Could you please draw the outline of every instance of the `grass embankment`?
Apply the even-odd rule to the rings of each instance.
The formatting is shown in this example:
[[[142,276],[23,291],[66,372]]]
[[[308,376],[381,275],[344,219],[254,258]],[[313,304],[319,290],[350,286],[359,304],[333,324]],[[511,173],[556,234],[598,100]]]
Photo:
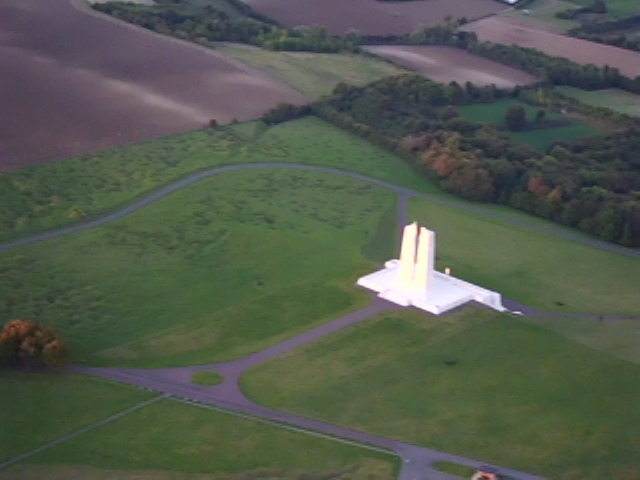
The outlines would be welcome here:
[[[192,374],[190,378],[191,382],[197,385],[204,386],[214,386],[219,384],[224,381],[224,377],[220,374],[216,372],[210,371],[199,371]]]
[[[416,174],[402,159],[312,116],[267,129],[262,122],[236,124],[214,130],[204,130],[123,147],[106,150],[93,155],[55,163],[30,167],[0,175],[0,241],[76,222],[70,216],[75,206],[85,213],[87,219],[118,208],[137,197],[195,171],[227,164],[282,162],[331,166],[360,173],[434,194],[440,190],[428,179]]]
[[[39,454],[24,464],[13,467],[6,472],[14,480],[25,480],[83,478],[101,480],[111,479],[172,480],[228,480],[232,478],[281,478],[285,480],[309,479],[318,480],[329,478],[363,480],[391,479],[397,468],[397,459],[392,456],[378,453],[301,433],[294,432],[213,411],[169,401],[161,401]]]
[[[539,128],[517,132],[506,130],[503,132],[514,140],[531,146],[545,153],[553,143],[560,140],[570,143],[574,143],[586,136],[599,134],[603,131],[586,124],[570,120],[559,114],[549,113],[547,119],[565,119],[571,121],[571,124],[550,128]],[[503,126],[506,113],[511,105],[522,105],[527,114],[527,118],[531,121],[535,120],[536,114],[539,108],[519,102],[513,99],[507,99],[488,104],[477,104],[462,106],[458,108],[462,116],[472,121],[489,123],[498,126]]]
[[[636,445],[640,434],[640,411],[636,406],[640,392],[640,366],[588,348],[515,318],[488,310],[467,308],[440,318],[413,311],[388,312],[250,370],[242,379],[242,389],[253,399],[267,406],[386,436],[540,474],[555,479],[635,479],[640,468]]]
[[[437,205],[414,197],[409,204],[409,218],[418,220],[437,233],[437,265],[440,270],[450,266],[453,275],[501,293],[506,297],[546,311],[598,314],[619,314],[640,316],[640,303],[638,299],[638,286],[640,282],[640,259],[598,249],[501,221],[477,216],[454,208]]]
[[[565,86],[555,87],[560,93],[574,98],[583,103],[597,107],[607,108],[626,115],[640,117],[640,95],[636,95],[619,89],[608,89],[592,91],[588,91],[572,87]]]
[[[157,394],[107,380],[76,375],[21,373],[0,371],[0,451],[0,461],[5,461],[62,437],[151,398]],[[0,478],[13,478],[3,477],[4,473],[0,472]]]
[[[286,83],[309,96],[316,98],[329,94],[339,82],[343,82],[351,85],[362,86],[387,76],[398,75],[408,71],[387,62],[363,55],[347,54],[326,54],[302,52],[275,52],[247,45],[227,43],[216,44],[216,50],[240,61]]]
[[[89,231],[0,253],[0,317],[34,319],[57,328],[70,343],[77,362],[84,359],[93,364],[169,366],[227,360],[244,356],[365,305],[369,296],[354,287],[354,279],[373,268],[375,261],[393,256],[394,242],[383,245],[375,237],[397,231],[388,212],[397,210],[394,193],[357,180],[314,172],[283,170],[254,170],[228,173],[199,182],[120,220]],[[379,256],[369,260],[364,254]]]

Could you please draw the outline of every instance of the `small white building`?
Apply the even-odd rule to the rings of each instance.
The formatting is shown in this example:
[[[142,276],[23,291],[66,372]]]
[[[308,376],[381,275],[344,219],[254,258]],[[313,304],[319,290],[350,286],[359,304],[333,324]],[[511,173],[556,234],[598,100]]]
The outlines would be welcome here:
[[[402,306],[412,306],[438,315],[468,302],[475,301],[499,311],[505,311],[500,294],[477,286],[435,270],[435,232],[428,230],[415,222],[404,227],[400,256],[400,260],[388,260],[383,269],[358,279],[357,284],[370,290],[377,292],[380,297]]]

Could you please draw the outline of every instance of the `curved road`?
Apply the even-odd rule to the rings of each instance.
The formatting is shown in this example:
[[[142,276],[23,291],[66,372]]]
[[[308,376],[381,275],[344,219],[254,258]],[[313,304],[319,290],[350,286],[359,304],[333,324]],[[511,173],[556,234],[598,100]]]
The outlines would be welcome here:
[[[262,407],[246,397],[239,388],[239,378],[247,369],[386,310],[402,308],[372,295],[371,304],[366,307],[261,351],[235,361],[206,365],[158,369],[138,369],[71,367],[68,371],[103,377],[158,391],[177,398],[216,406],[224,409],[324,433],[394,452],[402,459],[401,480],[441,480],[455,478],[432,468],[433,461],[446,461],[474,467],[482,466],[483,462],[409,444],[392,439],[377,436]],[[360,180],[390,189],[398,194],[398,226],[401,230],[407,222],[407,200],[414,196],[438,203],[569,239],[598,248],[634,257],[640,257],[640,251],[585,238],[566,232],[543,227],[484,210],[467,204],[417,192],[407,188],[360,174],[328,167],[280,163],[256,163],[218,167],[195,173],[164,187],[117,211],[87,222],[0,244],[0,252],[32,243],[43,241],[97,227],[119,219],[196,182],[221,173],[252,169],[272,168],[306,170],[339,175]],[[218,371],[226,378],[222,384],[212,387],[203,387],[192,384],[190,380],[191,373],[204,370]],[[518,310],[528,315],[551,315],[505,299],[505,305],[512,310]],[[541,478],[534,475],[504,468],[497,468],[502,473],[518,479],[531,480]]]
[[[253,169],[292,169],[313,171],[333,174],[356,179],[393,190],[402,197],[407,198],[413,197],[422,198],[438,204],[444,205],[486,217],[496,219],[537,231],[568,239],[597,248],[633,257],[640,258],[640,250],[628,248],[589,238],[561,230],[538,225],[493,212],[462,202],[422,193],[388,182],[360,174],[329,167],[283,163],[250,163],[217,167],[194,173],[160,189],[139,200],[135,201],[122,209],[91,221],[7,242],[0,243],[0,252],[24,245],[50,239],[100,226],[128,215],[152,203],[194,183],[215,175],[228,172]]]
[[[241,359],[229,362],[182,367],[154,369],[141,369],[77,367],[68,368],[70,372],[103,377],[157,391],[176,398],[198,403],[213,405],[232,412],[240,412],[251,417],[265,418],[275,422],[298,427],[353,441],[359,444],[370,445],[382,450],[395,453],[402,461],[400,480],[432,480],[457,478],[433,469],[432,464],[439,461],[446,461],[475,468],[488,464],[484,462],[405,443],[394,439],[382,437],[263,407],[248,399],[242,392],[239,385],[240,377],[247,369],[293,350],[338,330],[366,319],[383,311],[403,308],[372,295],[371,304],[362,309]],[[196,371],[216,371],[224,376],[224,383],[211,387],[194,386],[189,377]],[[516,479],[531,480],[542,478],[531,474],[497,466],[497,470]]]

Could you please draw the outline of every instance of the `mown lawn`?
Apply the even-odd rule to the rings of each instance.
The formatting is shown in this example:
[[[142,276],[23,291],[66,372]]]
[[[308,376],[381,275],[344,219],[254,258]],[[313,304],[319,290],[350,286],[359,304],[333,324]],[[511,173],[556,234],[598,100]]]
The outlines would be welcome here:
[[[640,390],[640,366],[591,349],[514,317],[479,308],[466,308],[442,317],[435,317],[415,311],[388,312],[252,369],[242,379],[242,388],[252,399],[267,406],[322,420],[539,474],[554,479],[635,479],[640,468],[637,446],[640,439],[640,411],[637,407]]]
[[[514,140],[531,146],[545,153],[556,141],[564,141],[573,144],[585,136],[601,134],[601,130],[586,124],[573,121],[570,124],[558,127],[536,129],[519,132],[504,130],[504,133]],[[517,104],[523,106],[530,121],[535,120],[536,113],[539,109],[533,106],[522,103],[514,99],[506,99],[494,103],[466,105],[458,108],[462,116],[472,121],[488,123],[503,127],[505,115],[510,106]],[[552,119],[563,118],[558,114],[547,114],[547,118]]]
[[[324,95],[330,94],[338,83],[342,82],[352,85],[361,86],[388,76],[399,75],[407,71],[386,61],[363,55],[347,54],[330,54],[299,52],[275,52],[247,45],[228,43],[221,43],[216,45],[216,49],[224,54],[237,59],[290,85],[300,91],[314,98],[318,98]]]
[[[356,180],[321,173],[286,170],[253,170],[229,173],[194,184],[127,217],[92,230],[11,250],[0,255],[0,318],[27,318],[55,326],[71,344],[75,362],[146,366],[193,364],[243,357],[368,303],[368,295],[354,287],[356,277],[373,269],[376,261],[393,256],[394,242],[384,244],[377,237],[390,238],[389,228],[380,228],[380,224],[392,227],[391,236],[397,231],[389,216],[397,210],[394,192]]]
[[[14,480],[41,480],[80,478],[103,480],[111,479],[162,480],[227,480],[231,478],[280,478],[288,480],[304,479],[319,480],[325,478],[364,480],[390,480],[397,472],[398,462],[395,457],[332,441],[259,423],[225,414],[167,400],[163,400],[35,456],[23,464],[13,467],[6,472]]]
[[[640,315],[640,303],[638,299],[638,286],[640,282],[640,259],[594,248],[551,235],[534,231],[498,220],[484,218],[449,207],[414,198],[409,203],[409,217],[420,222],[437,233],[437,268],[441,270],[450,266],[453,275],[501,293],[506,297],[543,310],[578,313]]]
[[[78,375],[25,373],[0,370],[0,452],[0,461],[6,461],[78,430],[151,398],[157,394],[119,383],[97,378],[92,378]],[[4,472],[0,471],[0,478],[12,478],[3,476]]]

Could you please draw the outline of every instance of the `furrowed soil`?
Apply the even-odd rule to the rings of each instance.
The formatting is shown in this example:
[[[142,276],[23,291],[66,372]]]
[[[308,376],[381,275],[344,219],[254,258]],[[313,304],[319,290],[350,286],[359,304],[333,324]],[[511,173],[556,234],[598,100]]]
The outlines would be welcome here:
[[[0,172],[30,164],[57,160],[110,147],[200,128],[214,117],[219,123],[256,118],[280,102],[299,104],[307,102],[307,97],[288,86],[241,63],[222,55],[110,21],[77,8],[67,0],[3,0],[0,4],[0,98],[3,114],[0,123]]]
[[[403,2],[380,2],[376,0],[298,0],[291,2],[280,0],[244,0],[255,10],[273,18],[287,27],[295,27],[301,25],[325,25],[332,33],[343,34],[354,28],[364,34],[403,34],[412,32],[420,24],[432,25],[442,22],[448,15],[454,18],[476,19],[505,10],[509,6],[493,0],[427,0]]]
[[[482,41],[506,44],[515,44],[522,47],[537,49],[549,55],[563,57],[582,64],[593,64],[601,66],[607,65],[617,68],[625,75],[632,77],[640,76],[640,53],[628,50],[569,37],[546,31],[535,29],[516,23],[511,19],[495,17],[490,17],[472,23],[464,27],[464,30],[475,32]]]
[[[493,84],[501,88],[509,88],[518,85],[526,85],[536,81],[536,77],[520,70],[469,53],[463,50],[451,47],[431,46],[381,46],[366,47],[368,51],[402,66],[413,70],[435,81],[447,83],[453,81],[462,84],[468,81],[478,85],[488,85]]]

